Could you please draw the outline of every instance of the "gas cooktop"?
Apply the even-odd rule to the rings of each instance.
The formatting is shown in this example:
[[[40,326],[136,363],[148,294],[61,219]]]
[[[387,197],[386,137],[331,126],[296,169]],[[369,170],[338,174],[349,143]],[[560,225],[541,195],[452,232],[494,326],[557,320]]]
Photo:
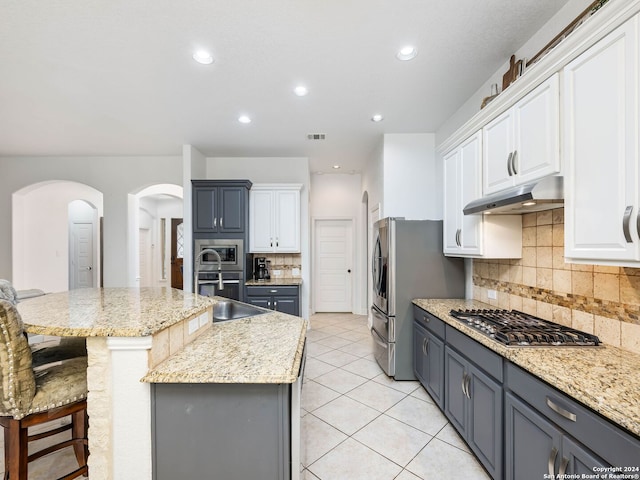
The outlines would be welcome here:
[[[506,346],[597,346],[601,343],[597,336],[555,323],[515,310],[472,309],[474,310],[451,310],[450,315],[472,328]]]

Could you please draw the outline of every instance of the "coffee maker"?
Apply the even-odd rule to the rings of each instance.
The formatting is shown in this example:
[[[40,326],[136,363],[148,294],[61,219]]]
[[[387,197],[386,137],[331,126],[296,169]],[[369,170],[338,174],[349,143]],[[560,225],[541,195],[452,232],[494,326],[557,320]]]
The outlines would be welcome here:
[[[260,280],[269,280],[270,278],[268,266],[268,263],[265,257],[255,257],[254,260],[254,279],[259,281]]]

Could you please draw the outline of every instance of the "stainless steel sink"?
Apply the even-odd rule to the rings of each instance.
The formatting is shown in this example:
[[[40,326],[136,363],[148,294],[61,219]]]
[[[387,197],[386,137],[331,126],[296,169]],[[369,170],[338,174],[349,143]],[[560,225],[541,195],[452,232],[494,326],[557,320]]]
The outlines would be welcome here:
[[[213,322],[219,322],[233,320],[257,315],[269,312],[269,310],[247,304],[233,300],[226,299],[224,300],[220,300],[213,306]]]

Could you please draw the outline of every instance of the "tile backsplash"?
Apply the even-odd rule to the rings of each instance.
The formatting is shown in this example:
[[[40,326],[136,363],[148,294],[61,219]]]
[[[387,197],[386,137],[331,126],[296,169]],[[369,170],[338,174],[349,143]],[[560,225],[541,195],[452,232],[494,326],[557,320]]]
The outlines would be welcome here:
[[[253,258],[260,257],[265,257],[267,261],[271,261],[271,269],[270,274],[272,279],[277,278],[299,278],[301,275],[301,254],[253,254]],[[280,271],[280,275],[276,275],[277,271]]]
[[[521,259],[501,260],[473,260],[473,298],[500,308],[520,310],[536,316],[598,335],[602,342],[640,354],[640,269],[566,263],[564,257],[564,208],[523,215],[523,254]],[[497,299],[488,299],[489,290],[496,290]]]

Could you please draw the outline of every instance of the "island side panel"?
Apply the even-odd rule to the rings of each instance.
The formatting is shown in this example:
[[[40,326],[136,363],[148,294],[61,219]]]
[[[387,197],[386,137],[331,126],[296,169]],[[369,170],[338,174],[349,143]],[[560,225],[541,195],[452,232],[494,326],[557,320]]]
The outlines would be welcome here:
[[[266,480],[287,480],[291,479],[290,428],[290,384],[153,384],[152,389],[153,400],[154,480],[174,480],[178,478],[223,478],[227,480],[261,479]]]

